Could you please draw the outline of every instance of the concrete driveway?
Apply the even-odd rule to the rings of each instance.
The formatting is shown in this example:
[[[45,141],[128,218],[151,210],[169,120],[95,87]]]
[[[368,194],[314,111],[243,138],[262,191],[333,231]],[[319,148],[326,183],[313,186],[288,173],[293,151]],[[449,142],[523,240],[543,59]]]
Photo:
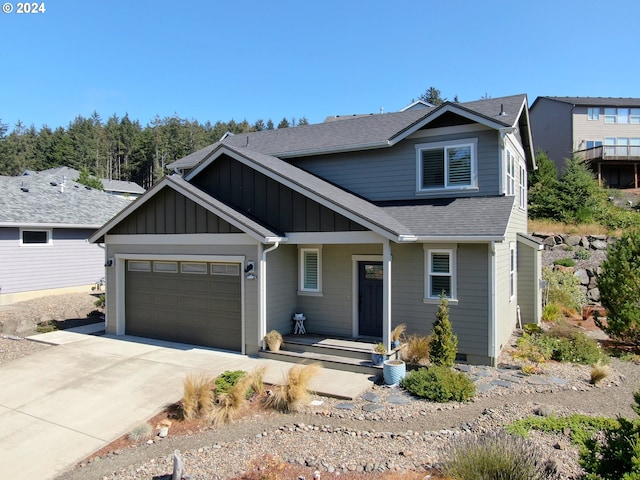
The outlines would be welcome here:
[[[38,335],[37,339],[58,346],[0,365],[0,462],[3,478],[39,480],[52,478],[161,411],[164,406],[180,399],[182,395],[182,382],[186,374],[203,372],[215,376],[227,370],[252,370],[258,365],[266,365],[265,382],[278,384],[292,364],[189,346],[132,337],[91,336],[66,330]],[[318,393],[347,398],[356,397],[371,386],[371,380],[365,375],[324,369],[311,385]]]

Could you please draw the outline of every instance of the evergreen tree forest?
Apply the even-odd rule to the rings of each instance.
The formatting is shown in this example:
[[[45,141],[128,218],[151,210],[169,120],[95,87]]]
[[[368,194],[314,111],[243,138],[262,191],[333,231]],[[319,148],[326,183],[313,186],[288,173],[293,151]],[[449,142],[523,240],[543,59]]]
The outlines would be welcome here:
[[[12,129],[0,119],[0,175],[15,176],[26,170],[38,171],[61,166],[66,166],[81,171],[86,171],[98,178],[134,181],[147,189],[166,173],[166,165],[217,141],[228,131],[235,134],[263,130],[274,129],[274,122],[270,119],[266,122],[261,119],[250,125],[246,120],[239,122],[233,120],[201,123],[196,120],[183,119],[176,115],[162,118],[158,115],[144,127],[138,120],[131,119],[126,113],[122,118],[115,114],[105,120],[95,111],[88,117],[78,116],[66,126],[53,129],[45,125],[38,130],[32,124],[29,128],[19,120]],[[277,127],[282,128],[309,124],[305,117],[288,120],[284,117]]]

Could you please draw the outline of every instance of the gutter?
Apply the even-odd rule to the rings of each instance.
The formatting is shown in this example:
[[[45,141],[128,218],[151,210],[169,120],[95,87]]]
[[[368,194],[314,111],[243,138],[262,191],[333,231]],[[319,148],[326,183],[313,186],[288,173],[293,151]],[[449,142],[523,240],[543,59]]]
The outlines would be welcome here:
[[[86,224],[77,224],[55,223],[32,223],[10,222],[0,222],[0,227],[14,228],[63,228],[86,229],[91,229],[96,230],[102,227],[103,224],[90,225]]]
[[[272,246],[263,250],[262,244],[259,244],[259,250],[260,258],[258,271],[259,293],[259,333],[258,344],[264,349],[263,339],[266,334],[266,311],[267,277],[266,278],[267,270],[267,254],[277,249],[281,243],[277,239]]]
[[[420,242],[465,243],[477,243],[492,242],[492,243],[505,241],[505,235],[488,235],[486,236],[418,236],[416,240]]]

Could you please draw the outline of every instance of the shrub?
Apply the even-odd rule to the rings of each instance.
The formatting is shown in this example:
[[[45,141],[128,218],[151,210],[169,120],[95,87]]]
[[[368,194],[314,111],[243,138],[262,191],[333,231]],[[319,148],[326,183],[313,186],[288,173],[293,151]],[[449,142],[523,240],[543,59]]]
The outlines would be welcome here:
[[[95,300],[94,304],[96,307],[97,308],[101,309],[105,307],[106,299],[105,294],[100,294],[96,300]]]
[[[543,332],[542,328],[538,325],[534,323],[528,323],[523,326],[523,331],[528,334],[538,334]]]
[[[595,318],[596,324],[611,337],[630,343],[640,344],[640,230],[636,229],[627,233],[616,243],[608,247],[607,258],[601,265],[602,271],[597,278],[597,282],[601,295],[601,302],[607,312],[607,320],[606,324]]]
[[[214,402],[213,387],[213,381],[208,377],[202,374],[198,375],[191,374],[186,376],[183,382],[183,397],[181,405],[182,417],[187,420],[194,419],[207,414],[210,412]]]
[[[454,447],[451,460],[445,463],[444,472],[448,477],[460,480],[490,480],[497,479],[520,480],[539,480],[556,478],[554,470],[542,462],[543,454],[539,448],[522,437],[513,437],[502,433],[470,437],[462,441]]]
[[[51,332],[57,330],[56,322],[52,321],[46,321],[44,322],[37,323],[36,330],[39,333],[46,333]]]
[[[465,401],[471,398],[475,395],[475,386],[471,380],[463,373],[454,371],[450,367],[440,366],[432,366],[430,367],[417,369],[409,372],[401,382],[400,386],[412,394],[426,399],[430,401],[443,403],[450,401]]]
[[[247,374],[247,372],[242,370],[237,370],[233,371],[226,371],[219,375],[215,380],[215,388],[216,395],[227,392],[237,384],[239,380]]]
[[[405,346],[402,351],[403,359],[408,363],[420,365],[426,365],[429,361],[429,347],[431,339],[431,336],[416,335],[414,334],[409,336],[406,340]]]
[[[580,289],[580,281],[570,272],[566,272],[546,267],[543,270],[543,278],[545,282],[544,294],[545,304],[551,303],[555,303],[561,306],[573,308],[579,311],[587,302],[586,296]]]
[[[596,340],[589,337],[583,332],[576,331],[566,335],[561,332],[556,333],[553,330],[542,336],[550,339],[552,354],[551,358],[555,361],[576,363],[588,365],[597,363],[603,361],[603,354]]]
[[[574,257],[579,260],[587,260],[591,258],[591,253],[589,250],[585,249],[580,249],[575,252]]]
[[[304,366],[300,365],[296,365],[290,368],[286,376],[284,384],[275,386],[271,394],[267,398],[265,403],[267,406],[283,412],[294,412],[299,410],[301,405],[309,398],[310,392],[310,383],[313,378],[321,368],[319,364],[310,364]]]
[[[136,442],[140,441],[145,440],[150,437],[153,432],[152,426],[148,423],[144,423],[135,427],[128,435],[129,440]]]
[[[429,355],[431,362],[435,365],[440,365],[450,367],[454,365],[457,352],[458,338],[453,332],[451,323],[449,317],[448,300],[442,295],[440,301],[438,310],[436,313],[436,319],[433,325],[433,330],[430,341],[429,350]]]
[[[542,320],[546,322],[554,322],[558,321],[561,317],[561,308],[557,303],[553,302],[552,303],[548,303],[543,307],[542,316]]]
[[[561,258],[563,259],[558,259],[553,261],[554,266],[555,265],[567,267],[572,267],[576,265],[576,263],[573,259],[569,258]]]

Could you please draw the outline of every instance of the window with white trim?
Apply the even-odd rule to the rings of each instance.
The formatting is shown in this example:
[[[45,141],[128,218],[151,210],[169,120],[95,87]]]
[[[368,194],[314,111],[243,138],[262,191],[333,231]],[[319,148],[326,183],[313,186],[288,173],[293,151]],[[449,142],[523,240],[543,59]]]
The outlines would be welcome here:
[[[178,273],[178,262],[157,261],[153,261],[153,266],[154,272],[167,273]]]
[[[141,260],[129,260],[128,263],[128,271],[145,272],[151,272],[151,261]]]
[[[636,123],[640,123],[640,109],[618,108],[605,108],[605,123],[616,123],[621,124]]]
[[[182,274],[187,274],[206,275],[208,272],[208,264],[200,262],[182,262],[180,265],[180,270]]]
[[[511,196],[515,194],[515,184],[516,186],[515,169],[516,157],[507,149],[507,163],[506,174],[507,178],[506,187],[506,195]]]
[[[526,171],[525,167],[521,163],[520,167],[519,186],[519,203],[520,208],[525,209],[527,204],[526,190],[527,180]]]
[[[477,139],[465,139],[455,141],[420,144],[416,144],[417,164],[417,191],[429,191],[439,189],[463,189],[477,187],[476,172],[476,152]]]
[[[516,288],[516,246],[514,242],[510,242],[510,266],[509,273],[510,271],[509,282],[509,290],[511,300],[515,296]]]
[[[632,124],[640,124],[640,108],[632,108],[630,109],[630,113],[629,122]]]
[[[51,230],[41,230],[21,229],[20,242],[21,245],[48,245],[52,243],[52,239]]]
[[[321,249],[317,248],[300,248],[300,291],[305,292],[320,292],[322,287],[321,282]]]
[[[588,111],[587,116],[588,120],[599,120],[600,116],[600,108],[598,107],[588,107]]]
[[[605,108],[604,111],[604,122],[607,123],[616,123],[617,114],[616,108]]]
[[[455,259],[455,251],[452,249],[428,249],[426,252],[427,261],[426,270],[427,274],[425,284],[425,298],[430,299],[439,299],[443,294],[445,298],[456,299]]]

